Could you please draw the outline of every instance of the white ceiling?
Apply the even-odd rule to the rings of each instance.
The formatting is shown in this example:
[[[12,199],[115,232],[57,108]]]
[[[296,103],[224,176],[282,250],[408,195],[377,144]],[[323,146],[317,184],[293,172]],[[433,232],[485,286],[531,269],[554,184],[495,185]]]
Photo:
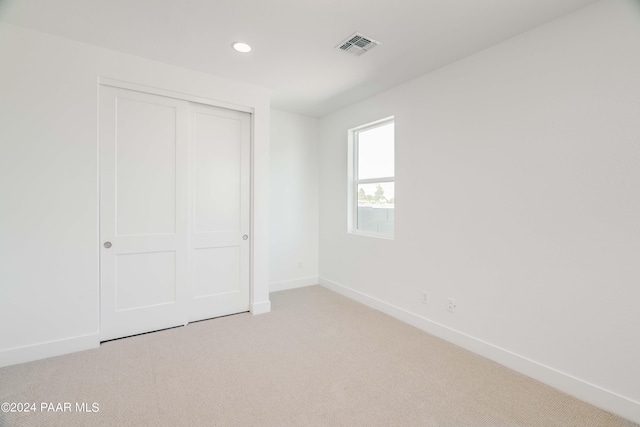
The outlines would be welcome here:
[[[594,2],[593,0],[228,0],[0,0],[0,20],[44,32],[272,89],[272,105],[276,108],[314,116],[320,116],[433,70]],[[361,57],[351,56],[333,48],[356,30],[383,43]],[[252,53],[242,54],[232,51],[230,44],[238,39],[253,45]]]

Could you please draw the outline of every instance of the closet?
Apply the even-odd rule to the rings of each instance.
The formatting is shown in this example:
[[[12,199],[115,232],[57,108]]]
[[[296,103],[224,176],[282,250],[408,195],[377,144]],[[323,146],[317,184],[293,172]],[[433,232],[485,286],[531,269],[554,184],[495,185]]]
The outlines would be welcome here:
[[[249,310],[251,121],[250,113],[191,102],[183,99],[110,86],[101,85],[99,106],[100,232],[101,341],[182,325],[195,321]]]

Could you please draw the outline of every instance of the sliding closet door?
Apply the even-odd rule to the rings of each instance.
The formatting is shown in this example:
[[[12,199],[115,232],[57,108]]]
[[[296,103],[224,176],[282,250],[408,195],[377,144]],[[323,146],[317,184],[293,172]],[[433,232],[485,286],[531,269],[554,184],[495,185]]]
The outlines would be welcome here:
[[[100,213],[101,255],[101,341],[179,325],[185,323],[185,304],[188,297],[188,187],[188,103],[179,100],[102,86],[100,96]]]
[[[198,104],[190,104],[191,171],[190,203],[190,269],[191,297],[189,301],[188,320],[192,321],[249,310],[250,232],[250,114]]]
[[[249,114],[125,89],[102,86],[100,94],[100,206],[101,280],[101,341],[185,324],[190,322],[249,310],[250,232],[250,155],[251,123]]]

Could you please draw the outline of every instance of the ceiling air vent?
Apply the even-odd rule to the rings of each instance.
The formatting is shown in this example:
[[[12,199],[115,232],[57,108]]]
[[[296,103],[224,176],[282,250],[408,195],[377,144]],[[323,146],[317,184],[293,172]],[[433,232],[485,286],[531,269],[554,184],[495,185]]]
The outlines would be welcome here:
[[[355,56],[360,56],[374,48],[381,43],[371,38],[358,33],[355,33],[347,39],[336,46],[336,49],[346,52]]]

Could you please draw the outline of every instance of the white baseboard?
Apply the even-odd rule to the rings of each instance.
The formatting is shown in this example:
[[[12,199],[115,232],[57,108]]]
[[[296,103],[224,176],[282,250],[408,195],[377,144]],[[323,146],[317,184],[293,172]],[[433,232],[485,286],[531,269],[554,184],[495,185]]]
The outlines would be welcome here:
[[[253,303],[251,305],[251,310],[250,310],[253,315],[256,315],[270,312],[271,310],[271,303],[269,299],[265,301]]]
[[[270,292],[274,292],[291,289],[304,287],[316,285],[319,283],[319,276],[311,276],[313,277],[308,277],[297,279],[279,282],[269,283]]]
[[[98,348],[100,344],[98,333],[94,333],[75,337],[41,343],[0,351],[0,367],[3,367],[53,357],[90,349]]]
[[[320,276],[319,284],[333,291],[391,316],[397,319],[498,363],[600,408],[640,424],[640,402],[638,402],[540,363],[476,338],[393,305]]]

